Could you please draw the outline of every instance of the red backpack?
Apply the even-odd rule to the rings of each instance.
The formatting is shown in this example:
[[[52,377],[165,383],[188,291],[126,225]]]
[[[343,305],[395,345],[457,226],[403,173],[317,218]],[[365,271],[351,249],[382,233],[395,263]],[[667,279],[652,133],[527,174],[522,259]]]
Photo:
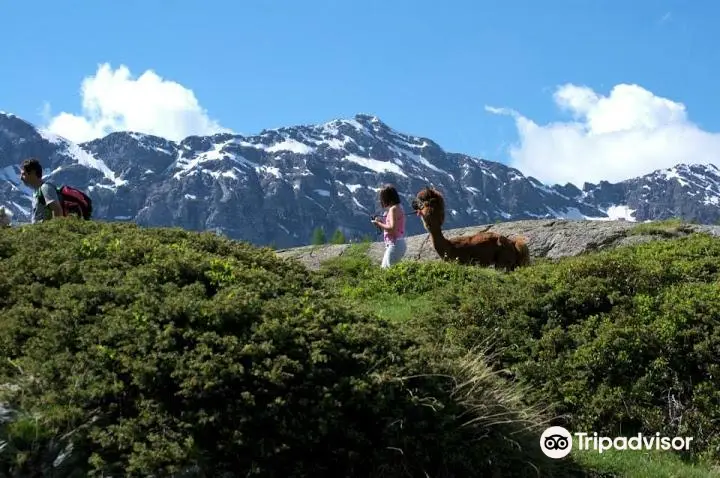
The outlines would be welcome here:
[[[64,216],[75,215],[80,217],[86,220],[90,220],[92,215],[92,201],[90,197],[79,189],[66,185],[58,187],[53,185],[56,189]],[[45,201],[38,188],[38,198],[39,204],[45,205]]]

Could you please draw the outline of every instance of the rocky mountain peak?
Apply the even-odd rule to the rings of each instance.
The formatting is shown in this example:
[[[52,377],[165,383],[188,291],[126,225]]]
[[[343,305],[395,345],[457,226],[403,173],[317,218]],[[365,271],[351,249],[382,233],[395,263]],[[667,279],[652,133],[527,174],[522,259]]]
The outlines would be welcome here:
[[[176,226],[190,229],[215,231],[256,244],[292,247],[308,243],[315,228],[323,228],[328,236],[339,228],[348,238],[379,237],[369,223],[369,215],[380,212],[377,193],[384,182],[396,185],[407,209],[417,191],[430,184],[446,194],[448,229],[501,221],[541,218],[604,219],[620,216],[630,220],[656,219],[676,215],[706,222],[717,221],[720,173],[715,166],[684,164],[619,183],[583,184],[582,189],[572,184],[548,186],[504,164],[445,150],[432,140],[400,132],[369,113],[317,124],[287,126],[263,131],[253,135],[222,134],[188,137],[179,142],[136,132],[117,132],[79,145],[48,133],[15,116],[0,113],[0,204],[12,212],[15,222],[27,220],[30,206],[29,192],[19,181],[17,167],[28,155],[40,158],[51,180],[80,187],[93,197],[96,219],[130,221],[149,226]],[[425,233],[419,221],[408,221],[408,235]]]

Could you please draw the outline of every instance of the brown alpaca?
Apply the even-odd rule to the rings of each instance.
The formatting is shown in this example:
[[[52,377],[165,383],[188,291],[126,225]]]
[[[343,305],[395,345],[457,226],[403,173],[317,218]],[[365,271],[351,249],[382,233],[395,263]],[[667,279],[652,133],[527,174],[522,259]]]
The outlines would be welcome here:
[[[503,269],[511,271],[518,267],[529,265],[530,261],[527,240],[523,237],[518,237],[514,239],[492,232],[481,232],[471,236],[464,236],[447,239],[442,233],[441,227],[444,222],[445,212],[444,198],[440,192],[431,188],[425,188],[418,193],[412,204],[429,234],[434,248],[440,257],[445,261],[456,261],[462,264],[485,266],[493,265],[498,269]]]

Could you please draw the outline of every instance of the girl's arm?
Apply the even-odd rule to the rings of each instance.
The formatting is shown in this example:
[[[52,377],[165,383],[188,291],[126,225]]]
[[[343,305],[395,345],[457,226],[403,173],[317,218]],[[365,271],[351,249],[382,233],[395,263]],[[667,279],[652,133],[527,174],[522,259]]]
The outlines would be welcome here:
[[[380,228],[389,231],[394,232],[395,228],[396,221],[395,220],[395,216],[398,211],[397,206],[392,206],[389,210],[387,216],[387,223],[383,223],[382,221],[378,220],[374,221]]]

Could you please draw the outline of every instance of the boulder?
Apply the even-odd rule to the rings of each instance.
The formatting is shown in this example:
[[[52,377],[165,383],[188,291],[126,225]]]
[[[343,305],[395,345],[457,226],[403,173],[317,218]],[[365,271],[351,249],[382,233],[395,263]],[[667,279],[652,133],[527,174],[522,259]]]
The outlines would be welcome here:
[[[707,233],[720,237],[720,226],[692,224],[681,224],[677,226],[665,226],[659,222],[658,230],[639,233],[633,229],[645,223],[639,223],[619,220],[613,221],[550,219],[524,220],[454,229],[443,231],[447,238],[473,234],[484,231],[491,231],[512,237],[519,235],[526,237],[532,259],[544,258],[553,260],[614,247],[626,246],[654,240],[659,240],[696,233]],[[318,269],[323,261],[343,254],[351,244],[306,246],[275,251],[280,257],[297,259],[311,269]],[[406,237],[407,247],[406,259],[422,261],[441,260],[433,248],[428,233]],[[380,265],[384,251],[384,245],[380,240],[370,244],[368,255]]]

